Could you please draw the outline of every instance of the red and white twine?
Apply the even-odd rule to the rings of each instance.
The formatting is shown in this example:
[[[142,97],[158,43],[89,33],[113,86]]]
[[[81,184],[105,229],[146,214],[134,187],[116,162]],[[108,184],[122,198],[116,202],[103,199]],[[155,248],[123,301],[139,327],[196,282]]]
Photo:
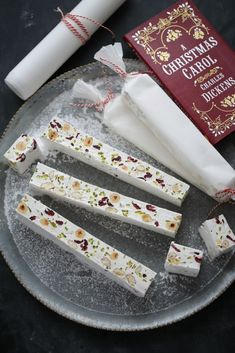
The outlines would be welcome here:
[[[218,201],[218,202],[210,211],[207,216],[207,219],[210,219],[216,210],[222,206],[222,205],[227,204],[235,205],[235,201],[231,200],[231,197],[235,195],[235,189],[233,188],[227,188],[225,189],[220,191],[215,194],[215,196]]]
[[[118,65],[107,59],[100,57],[100,61],[105,64],[110,64],[115,72],[121,77],[124,78],[128,75],[126,71],[124,70]]]
[[[118,65],[107,59],[100,57],[100,60],[102,63],[111,65],[113,69],[120,77],[124,79],[128,76],[134,76],[142,74],[154,75],[154,73],[153,72],[148,70],[144,71],[132,72],[128,73],[124,70]]]
[[[227,188],[221,191],[217,192],[215,196],[218,201],[220,202],[224,200],[228,200],[233,196],[235,195],[235,188]]]
[[[94,108],[98,111],[102,110],[108,102],[109,103],[114,97],[114,93],[112,91],[111,87],[110,87],[107,94],[105,98],[93,103],[71,103],[70,105],[74,107],[81,107]]]
[[[80,19],[84,19],[106,30],[111,34],[113,39],[115,39],[115,35],[113,31],[109,28],[103,25],[97,21],[88,17],[76,14],[68,13],[65,16],[63,12],[59,7],[55,10],[61,14],[61,20],[66,26],[82,43],[83,44],[89,39],[91,35],[88,30],[86,26],[80,20]]]
[[[109,28],[103,25],[97,21],[88,17],[76,14],[68,13],[65,16],[63,12],[59,7],[55,10],[61,14],[61,20],[70,31],[80,40],[82,44],[85,44],[86,42],[91,36],[86,26],[80,20],[80,19],[84,19],[108,31],[112,36],[113,40],[115,39],[115,35],[113,31]],[[107,103],[113,99],[114,95],[112,91],[111,84],[109,84],[109,87],[107,95],[105,98],[97,102],[93,103],[71,103],[70,105],[74,106],[75,107],[86,107],[90,108],[95,107],[98,111],[102,109]]]
[[[70,31],[80,40],[82,44],[85,44],[88,39],[89,39],[91,35],[88,30],[86,26],[79,19],[84,19],[108,31],[112,36],[113,40],[115,39],[115,35],[113,31],[109,28],[103,25],[97,21],[88,17],[76,14],[68,13],[65,16],[63,12],[59,7],[55,10],[61,14],[61,20]],[[90,108],[94,107],[98,110],[103,109],[104,106],[113,99],[114,95],[112,91],[111,85],[110,84],[107,96],[104,99],[94,103],[71,103],[72,106],[79,107],[86,107]],[[112,62],[104,58],[100,58],[101,62],[111,65],[114,71],[123,79],[127,77],[127,75],[136,75],[141,73],[139,72],[135,73],[135,72],[129,74],[119,66]],[[153,74],[153,72],[144,72],[149,74]]]

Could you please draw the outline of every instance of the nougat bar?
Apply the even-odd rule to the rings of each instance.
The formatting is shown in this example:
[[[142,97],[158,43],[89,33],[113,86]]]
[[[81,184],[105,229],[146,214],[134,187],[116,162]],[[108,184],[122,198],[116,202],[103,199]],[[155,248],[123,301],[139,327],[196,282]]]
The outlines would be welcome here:
[[[102,273],[107,277],[138,296],[143,297],[154,279],[156,273],[142,264],[130,257],[117,250],[90,234],[82,228],[74,224],[34,198],[26,194],[19,203],[16,210],[20,219],[24,224],[35,232],[52,241],[65,250],[71,253],[83,263]]]
[[[49,149],[56,150],[67,154],[79,160],[135,186],[174,204],[180,206],[185,198],[189,190],[189,185],[143,161],[118,150],[87,134],[77,129],[70,124],[56,117],[50,122],[48,127],[42,136],[43,141],[46,142]]]
[[[97,212],[118,220],[136,225],[153,231],[159,233],[174,237],[181,223],[182,215],[178,213],[149,204],[118,193],[88,183],[40,163],[38,163],[36,169],[30,181],[30,187],[36,194],[45,194],[62,201],[67,202],[76,206],[85,208],[91,211]]]

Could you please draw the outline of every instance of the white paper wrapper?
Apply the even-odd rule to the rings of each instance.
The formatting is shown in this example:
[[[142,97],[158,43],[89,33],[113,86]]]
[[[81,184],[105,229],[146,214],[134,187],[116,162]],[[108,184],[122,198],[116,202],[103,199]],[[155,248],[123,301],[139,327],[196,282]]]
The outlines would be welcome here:
[[[136,115],[128,105],[122,94],[116,96],[106,104],[97,106],[98,110],[103,110],[102,120],[105,125],[121,136],[128,140],[149,155],[164,165],[181,175],[181,167],[174,158],[147,127],[143,122],[136,117]],[[79,98],[88,100],[94,103],[102,102],[104,98],[102,96],[99,90],[95,87],[79,79],[75,84],[72,91],[72,98]]]
[[[123,136],[140,147],[137,140],[140,136],[144,146],[143,150],[147,152],[147,148],[150,148],[148,137],[152,134],[156,137],[152,140],[156,145],[151,155],[170,168],[210,196],[216,199],[217,193],[225,189],[235,187],[235,171],[199,131],[189,119],[150,76],[145,74],[132,74],[126,74],[121,100],[124,100],[134,114],[130,118],[127,112],[128,118],[123,123],[120,119],[120,112],[114,114],[115,110],[115,104],[111,114],[105,116],[104,120],[113,126],[119,126],[115,130]],[[110,45],[102,48],[96,53],[95,58],[116,71],[116,66],[120,66],[122,54],[121,44],[117,43],[114,46]],[[131,127],[135,126],[135,135],[123,132],[132,121]],[[112,114],[118,118],[111,118]],[[107,110],[111,111],[110,104]],[[122,64],[121,69],[125,70]],[[139,124],[135,123],[139,120]],[[143,140],[143,136],[147,137]]]
[[[123,96],[124,95],[119,95],[108,104],[105,106],[103,120],[106,125],[112,129],[117,133],[131,142],[146,153],[167,167],[172,170],[177,171],[177,174],[181,175],[181,168],[174,157],[167,151],[161,143],[140,119],[138,119],[135,113],[130,109]]]
[[[60,22],[22,61],[7,75],[5,82],[19,97],[25,100],[35,92],[40,86],[44,84],[51,75],[77,50],[82,46],[81,41],[68,29],[64,23]],[[70,13],[88,17],[102,24],[126,1],[124,0],[82,0]],[[85,19],[78,18],[86,27],[91,36],[98,28],[97,25]]]

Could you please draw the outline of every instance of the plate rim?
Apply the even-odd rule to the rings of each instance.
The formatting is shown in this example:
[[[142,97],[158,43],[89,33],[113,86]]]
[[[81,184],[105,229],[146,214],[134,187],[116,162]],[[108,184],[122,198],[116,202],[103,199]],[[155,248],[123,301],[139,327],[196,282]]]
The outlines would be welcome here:
[[[155,316],[168,310],[173,310],[174,316],[171,320],[163,319],[158,323],[157,316],[154,323],[139,323],[134,325],[130,322],[123,322],[119,324],[110,321],[105,323],[104,318],[110,314],[97,312],[97,315],[104,316],[103,320],[98,319],[95,321],[91,318],[85,318],[82,314],[72,312],[72,307],[83,308],[71,302],[54,292],[40,281],[27,264],[20,254],[19,251],[12,238],[8,239],[7,235],[0,237],[0,251],[6,263],[18,281],[31,295],[48,308],[60,315],[70,320],[89,327],[111,331],[140,331],[152,329],[169,325],[182,320],[198,312],[210,304],[220,296],[235,280],[235,255],[233,255],[225,267],[208,285],[191,297],[184,301],[156,313],[132,316],[136,318],[147,316]],[[39,98],[42,93],[56,82],[64,79],[77,73],[79,69],[97,65],[96,61],[88,64],[79,66],[56,77],[40,88],[37,92],[21,105],[9,121],[2,133],[0,137],[0,143],[26,104],[32,103],[34,99]],[[213,295],[209,296],[206,295],[210,285],[213,285],[215,290]],[[190,305],[198,296],[202,296],[196,308]],[[187,309],[181,313],[176,310],[183,305]],[[126,62],[140,62],[135,59],[125,59]],[[60,301],[71,308],[64,308],[64,306],[60,306]],[[36,287],[32,284],[35,280],[38,282]],[[11,256],[13,250],[18,256]],[[90,311],[89,308],[84,308],[84,311]],[[46,291],[49,297],[45,296]],[[28,277],[25,274],[27,271]],[[20,261],[20,268],[18,261]]]

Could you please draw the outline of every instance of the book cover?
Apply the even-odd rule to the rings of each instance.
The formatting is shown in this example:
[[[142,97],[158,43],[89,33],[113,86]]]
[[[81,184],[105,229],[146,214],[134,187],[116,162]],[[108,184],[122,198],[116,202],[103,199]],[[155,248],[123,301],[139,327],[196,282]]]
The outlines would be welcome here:
[[[140,57],[151,69],[169,94],[213,145],[235,130],[235,56],[234,52],[195,6],[191,1],[179,1],[168,9],[153,17],[129,32],[124,38]]]

